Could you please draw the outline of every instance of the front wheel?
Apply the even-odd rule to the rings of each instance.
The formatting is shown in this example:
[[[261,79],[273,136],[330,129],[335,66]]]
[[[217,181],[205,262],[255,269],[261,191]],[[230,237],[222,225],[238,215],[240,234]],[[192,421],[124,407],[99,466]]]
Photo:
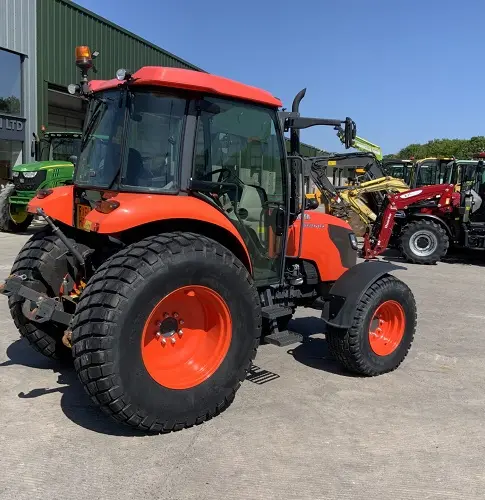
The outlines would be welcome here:
[[[17,233],[26,231],[32,222],[33,216],[26,211],[26,207],[12,205],[9,200],[15,191],[15,186],[12,184],[7,184],[0,193],[0,231]]]
[[[441,225],[430,220],[419,220],[411,222],[404,227],[400,239],[399,245],[401,252],[408,261],[419,264],[435,264],[446,255],[449,245],[449,239],[447,234]]]
[[[24,275],[26,285],[42,293],[46,293],[50,297],[58,297],[64,277],[69,274],[75,278],[79,272],[77,264],[69,255],[68,250],[62,241],[47,228],[34,234],[23,247],[16,258],[10,274]],[[66,326],[52,322],[38,323],[28,320],[22,312],[22,307],[26,299],[13,294],[9,299],[9,306],[12,317],[22,337],[26,339],[33,348],[45,356],[55,359],[68,360],[72,361],[71,351],[61,342]],[[88,248],[71,240],[71,242],[81,253],[85,252]]]
[[[189,233],[172,233],[147,238],[124,249],[102,265],[91,279],[82,296],[73,320],[72,338],[74,362],[78,376],[94,403],[116,420],[142,430],[154,432],[168,432],[201,423],[220,413],[230,405],[254,358],[261,333],[261,309],[258,294],[245,267],[233,254],[216,242],[200,235]]]
[[[346,331],[329,326],[326,336],[330,352],[347,369],[355,373],[368,376],[374,376],[395,370],[405,358],[413,341],[416,327],[416,305],[413,294],[407,285],[393,276],[386,275],[377,280],[364,294],[357,307],[355,316],[351,328]]]

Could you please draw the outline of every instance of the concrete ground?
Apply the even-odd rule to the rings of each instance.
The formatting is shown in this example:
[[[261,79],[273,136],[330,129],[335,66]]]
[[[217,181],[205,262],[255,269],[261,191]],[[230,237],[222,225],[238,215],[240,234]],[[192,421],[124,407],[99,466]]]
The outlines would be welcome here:
[[[92,407],[71,370],[64,369],[33,351],[19,336],[11,320],[5,298],[0,298],[0,499],[103,499],[213,499],[386,499],[484,499],[485,484],[485,395],[485,268],[485,256],[472,254],[458,256],[432,267],[408,265],[408,270],[395,273],[409,284],[417,299],[419,310],[417,335],[409,356],[396,372],[368,380],[347,375],[328,355],[323,335],[316,335],[303,344],[282,348],[269,345],[261,346],[255,363],[267,376],[258,375],[257,370],[241,388],[233,405],[224,414],[201,426],[169,435],[141,436],[124,427],[119,426]],[[29,236],[0,234],[0,278],[7,276],[16,253]],[[292,328],[303,333],[321,333],[324,327],[314,310],[298,310]]]

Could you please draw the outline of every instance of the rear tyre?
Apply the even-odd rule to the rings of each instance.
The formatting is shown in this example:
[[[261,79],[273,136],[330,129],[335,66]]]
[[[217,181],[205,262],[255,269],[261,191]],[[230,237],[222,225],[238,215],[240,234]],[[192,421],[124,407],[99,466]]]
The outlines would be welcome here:
[[[72,335],[74,362],[79,379],[94,403],[116,420],[142,430],[153,432],[169,432],[202,423],[220,413],[230,405],[255,356],[261,333],[261,309],[258,294],[245,267],[233,254],[216,242],[201,235],[189,233],[171,233],[147,238],[124,249],[102,265],[90,281],[82,296],[74,317]]]
[[[411,290],[401,281],[389,274],[379,279],[366,291],[357,308],[351,328],[346,331],[340,329],[329,327],[326,336],[330,353],[346,368],[352,372],[367,376],[374,376],[395,370],[405,358],[411,346],[414,337],[416,325],[416,304]]]
[[[68,273],[74,277],[78,271],[72,259],[66,254],[67,249],[60,239],[48,229],[35,233],[24,246],[18,255],[11,270],[11,274],[26,275],[25,284],[51,297],[59,296],[59,292],[64,276]],[[70,350],[62,342],[62,336],[67,327],[53,322],[47,323],[37,323],[29,321],[22,312],[22,306],[25,301],[22,297],[14,295],[8,298],[11,315],[22,337],[26,339],[35,350],[50,358],[59,359],[68,359],[72,358]],[[77,244],[78,251],[84,252],[88,247]]]
[[[25,211],[23,210],[13,210],[9,202],[9,198],[14,194],[15,188],[13,184],[7,184],[0,193],[0,231],[7,232],[14,232],[14,233],[26,231],[32,222],[33,216]]]
[[[418,220],[411,222],[405,226],[401,235],[399,247],[406,260],[413,263],[422,264],[435,264],[445,256],[448,250],[449,244],[449,239],[445,230],[441,225],[429,220]]]

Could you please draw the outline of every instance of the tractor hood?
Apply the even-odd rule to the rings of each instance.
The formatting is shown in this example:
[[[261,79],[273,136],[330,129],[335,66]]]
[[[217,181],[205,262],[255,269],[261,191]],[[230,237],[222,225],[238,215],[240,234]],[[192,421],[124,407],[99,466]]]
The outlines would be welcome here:
[[[50,168],[67,167],[75,167],[72,163],[64,161],[40,161],[36,162],[21,164],[13,167],[11,171],[22,172],[42,170]]]

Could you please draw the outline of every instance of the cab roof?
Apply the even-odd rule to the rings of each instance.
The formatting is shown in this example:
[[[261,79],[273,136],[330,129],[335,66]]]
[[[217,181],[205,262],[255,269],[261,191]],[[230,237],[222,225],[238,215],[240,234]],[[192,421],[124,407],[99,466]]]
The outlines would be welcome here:
[[[270,93],[264,90],[222,77],[192,70],[168,67],[150,66],[146,66],[141,68],[132,75],[133,80],[131,85],[136,85],[165,87],[183,89],[245,100],[254,102],[277,108],[282,106],[281,101]],[[89,82],[90,89],[95,92],[119,87],[120,81],[116,79],[110,80],[93,80]]]

